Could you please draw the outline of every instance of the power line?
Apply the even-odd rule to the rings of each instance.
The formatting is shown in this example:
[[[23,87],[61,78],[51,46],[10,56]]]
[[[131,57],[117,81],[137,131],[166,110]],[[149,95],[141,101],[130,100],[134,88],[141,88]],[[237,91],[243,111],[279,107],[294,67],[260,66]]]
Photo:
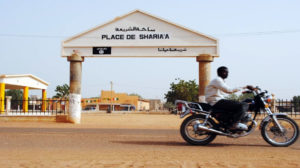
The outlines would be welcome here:
[[[144,89],[145,88],[157,90],[163,90],[166,88],[158,88],[149,86],[139,85],[131,85],[125,84],[115,83],[115,85],[123,87],[130,87]]]
[[[29,38],[66,38],[70,36],[66,36],[50,35],[36,35],[30,34],[32,35],[28,34],[0,34],[0,37],[14,37]]]
[[[222,36],[247,36],[252,35],[250,36],[265,35],[280,34],[295,33],[299,33],[300,31],[300,30],[286,30],[282,31],[270,31],[254,32],[249,32],[235,33],[219,34],[215,34],[213,35]]]
[[[218,36],[253,36],[264,35],[281,34],[295,33],[299,33],[300,31],[300,29],[296,29],[294,30],[288,30],[270,31],[253,32],[249,32],[233,33],[226,33],[222,34],[216,33],[211,35]],[[9,37],[26,38],[67,38],[72,36],[53,35],[43,35],[25,34],[0,34],[0,37]],[[99,36],[88,36],[90,37],[85,37],[88,38],[99,38]]]

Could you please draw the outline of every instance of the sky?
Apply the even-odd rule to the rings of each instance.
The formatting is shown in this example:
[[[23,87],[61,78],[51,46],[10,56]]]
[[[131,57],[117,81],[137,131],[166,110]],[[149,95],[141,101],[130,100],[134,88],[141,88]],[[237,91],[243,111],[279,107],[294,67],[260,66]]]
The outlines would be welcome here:
[[[139,0],[112,0],[108,1],[94,0],[0,0],[0,74],[32,74],[50,83],[47,91],[49,97],[55,96],[56,85],[69,84],[69,63],[66,59],[61,57],[61,44],[63,40],[109,21],[137,9],[167,20],[171,22],[214,37],[219,40],[220,57],[215,59],[211,66],[211,78],[216,78],[216,69],[220,66],[228,66],[230,74],[226,82],[232,87],[251,85],[257,86],[275,94],[276,98],[289,99],[296,95],[300,95],[300,78],[299,74],[300,56],[299,46],[300,42],[300,1],[292,0],[225,0],[153,0],[149,1]],[[170,83],[175,82],[175,78],[198,81],[198,64],[195,58],[86,58],[83,63],[82,74],[82,97],[99,97],[101,90],[110,90],[110,82],[113,81],[113,91],[124,93],[136,93],[147,99],[164,99],[164,95],[169,91]],[[30,94],[41,96],[41,91],[31,91]]]

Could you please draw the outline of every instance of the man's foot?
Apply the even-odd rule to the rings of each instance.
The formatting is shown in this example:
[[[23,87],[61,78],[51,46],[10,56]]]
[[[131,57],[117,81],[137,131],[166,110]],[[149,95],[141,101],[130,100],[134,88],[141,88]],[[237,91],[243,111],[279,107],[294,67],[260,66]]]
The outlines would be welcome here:
[[[249,129],[248,128],[247,125],[246,125],[242,123],[237,123],[233,125],[230,129],[234,129],[243,130],[245,131]]]

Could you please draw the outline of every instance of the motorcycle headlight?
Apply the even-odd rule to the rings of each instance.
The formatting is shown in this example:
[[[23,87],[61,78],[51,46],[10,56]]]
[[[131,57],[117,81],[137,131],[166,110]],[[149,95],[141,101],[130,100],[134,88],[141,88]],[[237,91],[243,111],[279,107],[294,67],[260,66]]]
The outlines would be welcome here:
[[[265,102],[270,103],[271,103],[272,100],[270,96],[266,96],[265,98]]]

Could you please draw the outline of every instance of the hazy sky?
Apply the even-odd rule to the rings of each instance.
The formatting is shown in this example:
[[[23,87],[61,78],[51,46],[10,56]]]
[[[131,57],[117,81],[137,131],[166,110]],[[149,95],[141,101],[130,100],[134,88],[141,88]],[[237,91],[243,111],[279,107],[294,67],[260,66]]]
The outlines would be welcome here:
[[[300,1],[282,0],[253,0],[249,1],[211,0],[133,0],[111,0],[107,1],[93,0],[0,0],[0,74],[32,74],[50,83],[48,90],[48,97],[52,97],[56,86],[69,82],[69,62],[64,58],[60,57],[61,51],[61,42],[65,39],[132,11],[138,9],[194,30],[214,37],[219,39],[220,49],[220,56],[212,64],[212,78],[216,77],[216,68],[222,65],[229,67],[230,74],[227,83],[232,87],[250,84],[259,86],[275,94],[277,98],[288,99],[295,95],[300,95],[300,78],[299,74],[300,56]],[[114,83],[113,88],[116,92],[137,93],[146,98],[156,98],[163,99],[173,81],[178,78],[198,81],[198,64],[194,58],[87,58],[83,64],[82,91],[82,97],[99,97],[101,90],[110,90],[110,81]],[[30,94],[37,94],[41,97],[41,92],[30,91]]]

